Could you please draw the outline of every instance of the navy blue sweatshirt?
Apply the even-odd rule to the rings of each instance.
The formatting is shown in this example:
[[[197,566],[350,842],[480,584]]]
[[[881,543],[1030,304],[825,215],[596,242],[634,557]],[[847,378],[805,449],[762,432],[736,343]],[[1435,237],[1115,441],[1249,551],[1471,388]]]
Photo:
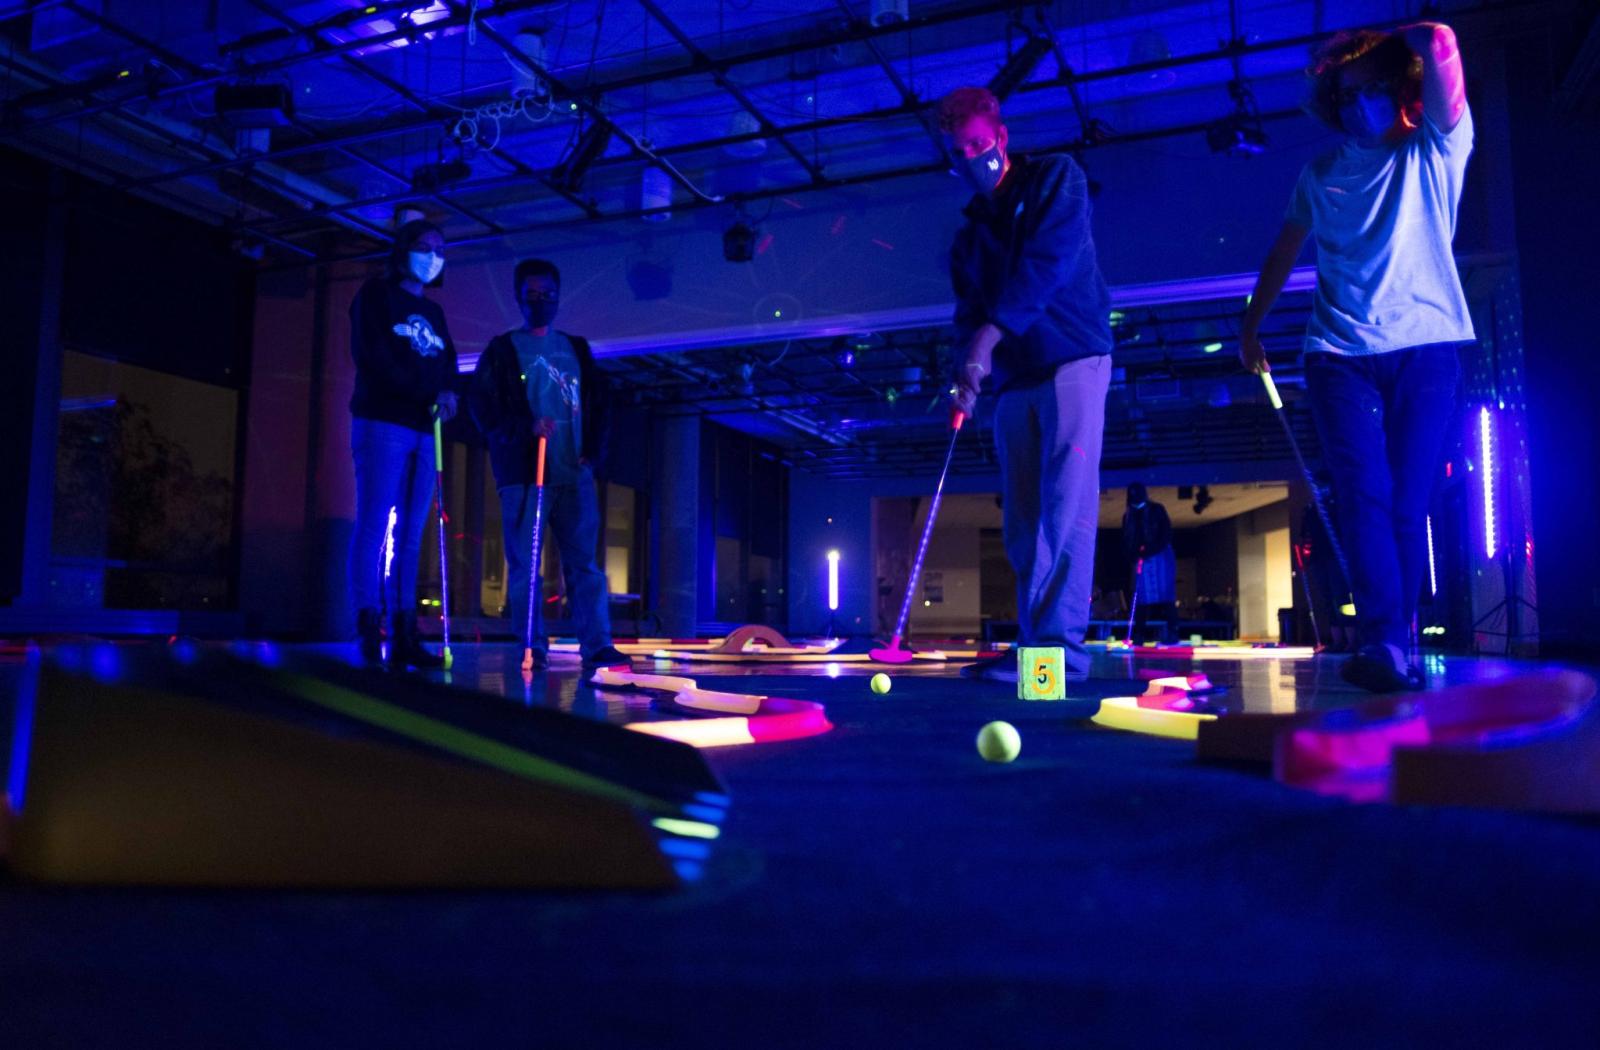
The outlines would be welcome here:
[[[1098,268],[1091,230],[1091,211],[1086,176],[1070,155],[1051,154],[1032,158],[1012,155],[1010,170],[993,200],[977,194],[965,208],[966,224],[957,232],[951,254],[952,285],[956,296],[956,324],[963,340],[984,323],[994,323],[1004,334],[994,353],[993,380],[996,392],[1046,382],[1064,362],[1112,352],[1109,291]]]
[[[396,280],[373,278],[361,287],[350,307],[352,354],[357,370],[350,408],[353,416],[402,425],[425,433],[432,429],[432,408],[440,391],[454,390],[458,384],[456,352],[448,332],[442,307],[424,297],[410,294]]]

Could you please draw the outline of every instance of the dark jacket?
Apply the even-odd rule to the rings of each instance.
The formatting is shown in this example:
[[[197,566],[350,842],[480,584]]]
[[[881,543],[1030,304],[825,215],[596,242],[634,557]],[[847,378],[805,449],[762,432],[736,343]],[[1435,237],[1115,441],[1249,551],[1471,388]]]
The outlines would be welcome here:
[[[963,339],[984,323],[994,323],[1005,334],[994,352],[993,379],[996,391],[1047,381],[1064,362],[1112,352],[1109,291],[1098,268],[1091,229],[1091,211],[1086,176],[1070,155],[1053,154],[1030,158],[1013,154],[1010,171],[994,199],[976,194],[965,208],[967,223],[957,232],[951,254],[952,285],[956,296],[956,324]]]
[[[487,441],[497,487],[535,483],[534,419],[510,332],[502,333],[490,341],[478,360],[468,388],[467,404],[474,419]],[[608,433],[609,386],[606,374],[596,366],[590,346],[585,338],[564,332],[579,359],[583,430],[579,455],[598,476],[602,476]]]
[[[456,352],[448,332],[442,307],[430,300],[408,293],[396,280],[377,278],[365,282],[350,305],[352,355],[357,370],[350,406],[353,416],[397,424],[424,432],[432,429],[432,408],[440,391],[454,390],[459,386]]]
[[[1172,530],[1169,516],[1163,505],[1148,500],[1142,508],[1129,507],[1125,512],[1122,525],[1122,536],[1124,551],[1130,563],[1143,558],[1151,558],[1165,550],[1171,543]]]

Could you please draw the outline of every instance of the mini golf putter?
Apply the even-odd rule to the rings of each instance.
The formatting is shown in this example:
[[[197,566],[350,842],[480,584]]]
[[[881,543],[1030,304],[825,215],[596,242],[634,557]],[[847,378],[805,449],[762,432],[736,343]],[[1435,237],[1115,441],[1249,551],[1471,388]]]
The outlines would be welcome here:
[[[953,409],[951,416],[952,433],[943,465],[918,547],[894,633],[888,647],[870,650],[869,655],[873,661],[894,664],[906,664],[914,659],[913,653],[900,647],[904,634],[914,593],[931,535],[957,440],[966,417],[961,409]]]

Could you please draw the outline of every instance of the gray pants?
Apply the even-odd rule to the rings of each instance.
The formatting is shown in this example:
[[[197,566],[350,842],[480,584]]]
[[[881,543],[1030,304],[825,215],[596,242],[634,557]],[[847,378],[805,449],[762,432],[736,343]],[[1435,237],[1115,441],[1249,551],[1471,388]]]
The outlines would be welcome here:
[[[1092,588],[1099,499],[1099,474],[1106,399],[1112,368],[1110,355],[1100,355],[1063,364],[1050,381],[1000,395],[995,415],[994,434],[1002,469],[1005,547],[1018,579],[1019,644],[1059,646],[1064,649],[1066,673],[1071,677],[1087,677],[1090,657],[1084,645]]]
[[[574,484],[544,486],[543,551],[553,543],[559,551],[572,621],[579,639],[581,655],[586,658],[612,644],[609,616],[607,578],[595,561],[600,519],[595,481],[589,468],[584,466]],[[513,485],[499,489],[508,577],[508,614],[519,638],[525,632],[528,614],[531,546],[536,494],[535,486]],[[541,609],[535,616],[533,647],[543,651],[547,646]]]

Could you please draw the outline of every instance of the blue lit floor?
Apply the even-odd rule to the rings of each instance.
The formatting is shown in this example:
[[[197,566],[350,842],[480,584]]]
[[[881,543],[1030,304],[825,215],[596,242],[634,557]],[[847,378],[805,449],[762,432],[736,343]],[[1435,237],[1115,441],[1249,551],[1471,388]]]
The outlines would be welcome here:
[[[707,686],[824,701],[836,729],[808,740],[707,752],[733,800],[704,879],[675,894],[425,893],[215,893],[61,890],[0,883],[0,1012],[7,1046],[448,1046],[795,1047],[1600,1045],[1600,821],[1460,810],[1357,806],[1287,790],[1259,771],[1196,765],[1190,744],[1105,731],[1082,723],[1098,696],[1129,692],[1135,666],[1203,671],[1253,710],[1339,705],[1362,699],[1337,679],[1336,657],[1292,662],[1143,662],[1100,654],[1093,679],[1064,704],[1020,703],[1009,686],[959,680],[950,667],[897,669],[888,697],[866,689],[871,667],[671,665]],[[665,716],[641,696],[593,693],[564,661],[526,687],[516,645],[456,647],[452,683],[615,721]],[[1022,732],[1022,757],[1005,767],[980,762],[972,745],[978,725],[1001,717]],[[1451,656],[1432,667],[1439,684],[1503,675],[1531,665]],[[8,705],[19,664],[0,664]]]

